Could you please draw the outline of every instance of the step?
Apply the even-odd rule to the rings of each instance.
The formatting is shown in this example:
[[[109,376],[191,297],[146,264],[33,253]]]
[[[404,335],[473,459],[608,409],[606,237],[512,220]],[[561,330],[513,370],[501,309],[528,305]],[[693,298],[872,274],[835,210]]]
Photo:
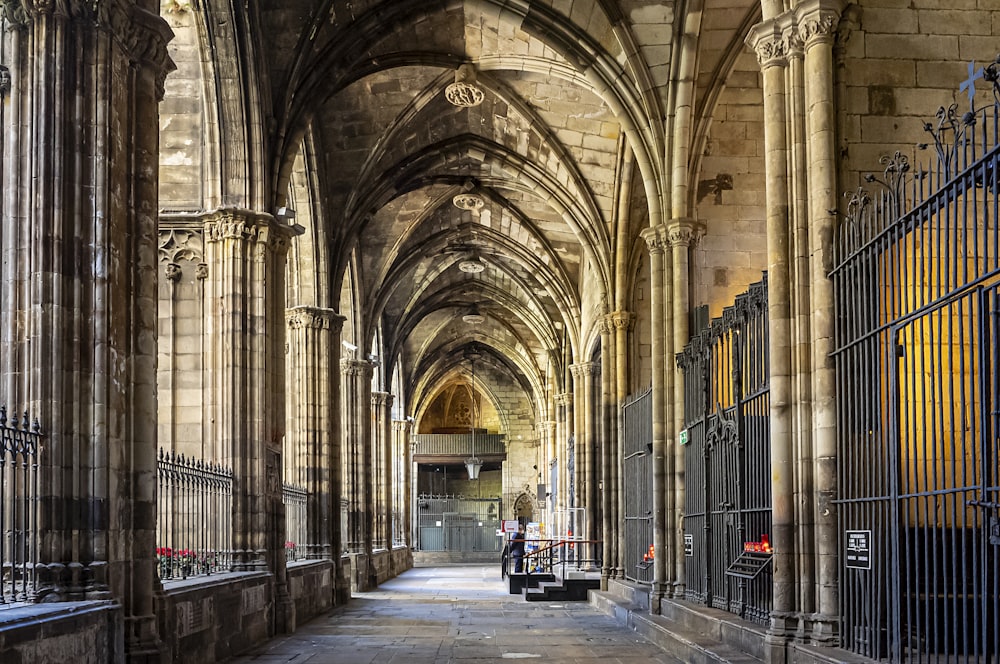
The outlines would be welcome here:
[[[730,643],[724,643],[718,630],[702,632],[662,616],[651,615],[638,604],[628,602],[608,592],[591,591],[589,601],[597,609],[614,618],[619,624],[632,630],[661,647],[666,652],[689,664],[760,664],[763,660]]]

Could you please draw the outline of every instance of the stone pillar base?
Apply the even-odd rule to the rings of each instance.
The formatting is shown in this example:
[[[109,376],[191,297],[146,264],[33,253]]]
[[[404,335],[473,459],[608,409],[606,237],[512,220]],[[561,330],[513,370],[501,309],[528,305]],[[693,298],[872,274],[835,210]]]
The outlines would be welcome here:
[[[840,645],[839,631],[839,621],[830,616],[819,614],[814,614],[809,616],[812,626],[809,635],[809,643],[817,646],[832,647],[836,647]]]

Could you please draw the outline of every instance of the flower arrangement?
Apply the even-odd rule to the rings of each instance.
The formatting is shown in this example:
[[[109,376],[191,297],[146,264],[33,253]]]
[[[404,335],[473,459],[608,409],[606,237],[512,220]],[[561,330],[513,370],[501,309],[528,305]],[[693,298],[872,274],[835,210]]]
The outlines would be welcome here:
[[[191,549],[174,549],[170,547],[156,547],[156,557],[160,579],[179,578],[186,578],[190,575],[197,574],[208,574],[215,570],[217,562],[217,556],[215,551],[197,552]]]

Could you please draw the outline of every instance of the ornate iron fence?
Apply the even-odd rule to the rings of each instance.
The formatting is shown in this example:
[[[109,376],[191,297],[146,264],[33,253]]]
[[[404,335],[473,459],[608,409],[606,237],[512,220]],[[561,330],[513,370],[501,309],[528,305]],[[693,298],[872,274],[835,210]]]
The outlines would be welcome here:
[[[623,467],[624,487],[624,520],[625,547],[623,559],[626,579],[642,583],[651,583],[653,579],[652,555],[653,531],[653,498],[652,485],[653,477],[652,454],[652,391],[648,390],[627,400],[621,407],[624,451]]]
[[[838,504],[842,557],[840,584],[843,647],[865,656],[897,662],[996,662],[1000,652],[1000,376],[1000,111],[1000,73],[995,63],[977,72],[968,80],[970,111],[960,115],[955,106],[937,111],[937,124],[926,123],[937,163],[910,176],[910,159],[899,153],[883,160],[883,178],[868,176],[867,182],[881,186],[876,194],[862,187],[852,194],[834,244],[835,347],[838,405]],[[981,76],[993,85],[993,103],[974,109],[974,83]]]
[[[307,508],[308,494],[306,488],[286,483],[283,486],[283,501],[285,509],[285,521],[286,537],[285,548],[287,561],[294,561],[307,556],[303,549],[307,546]]]
[[[229,571],[232,561],[232,495],[233,475],[231,470],[215,463],[161,450],[157,462],[158,491],[157,498],[157,547],[156,552],[160,577],[164,580]]]
[[[37,419],[32,422],[26,411],[20,419],[16,415],[8,421],[6,407],[0,406],[0,535],[0,567],[2,574],[0,585],[0,605],[34,600],[36,596],[35,564],[38,560],[37,502],[39,489],[38,473],[42,434]]]
[[[767,288],[766,278],[741,295],[676,357],[684,375],[685,429],[681,434],[682,444],[686,444],[684,526],[686,565],[686,598],[728,611],[759,624],[767,624],[772,603],[772,575],[770,567],[771,488],[770,471]]]

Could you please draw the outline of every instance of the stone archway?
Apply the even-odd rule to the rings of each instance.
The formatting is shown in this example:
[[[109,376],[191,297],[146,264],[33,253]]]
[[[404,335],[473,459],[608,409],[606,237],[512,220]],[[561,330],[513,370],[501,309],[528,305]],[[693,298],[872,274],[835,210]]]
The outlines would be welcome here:
[[[534,514],[534,499],[527,493],[523,493],[515,500],[514,507],[514,514],[521,524],[524,525],[532,521]]]

